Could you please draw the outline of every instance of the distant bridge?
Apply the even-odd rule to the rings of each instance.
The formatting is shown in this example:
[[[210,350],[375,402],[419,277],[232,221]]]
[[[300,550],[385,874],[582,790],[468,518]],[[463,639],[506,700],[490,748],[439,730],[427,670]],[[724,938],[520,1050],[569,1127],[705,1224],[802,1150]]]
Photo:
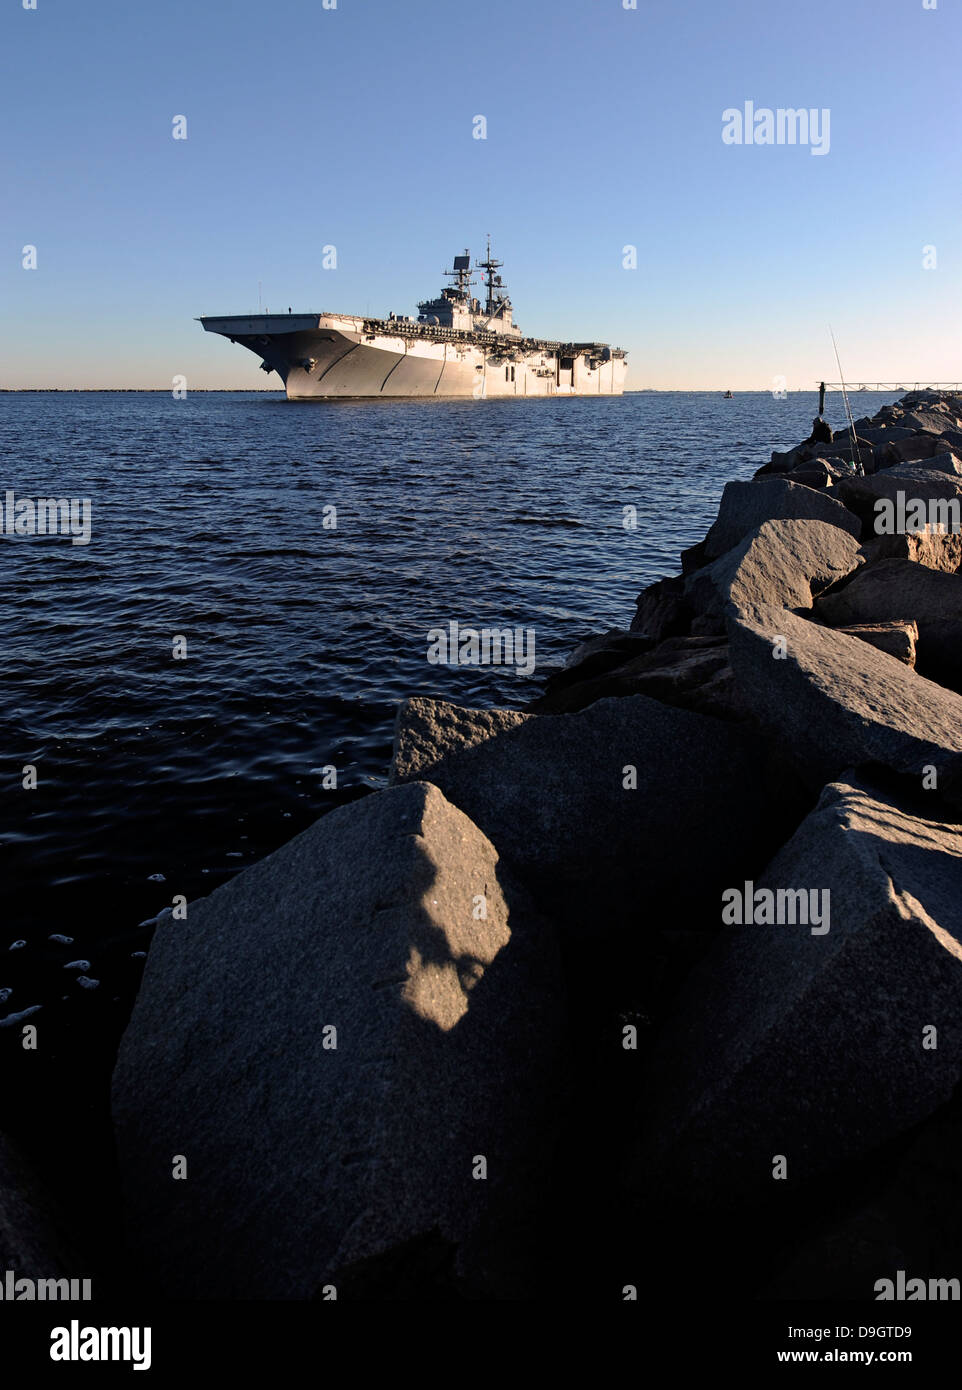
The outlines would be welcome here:
[[[884,393],[929,390],[962,391],[962,382],[913,382],[906,380],[899,382],[852,382],[844,383],[844,388],[851,392],[858,391],[868,391]],[[842,390],[843,383],[821,382],[815,384],[828,390]]]

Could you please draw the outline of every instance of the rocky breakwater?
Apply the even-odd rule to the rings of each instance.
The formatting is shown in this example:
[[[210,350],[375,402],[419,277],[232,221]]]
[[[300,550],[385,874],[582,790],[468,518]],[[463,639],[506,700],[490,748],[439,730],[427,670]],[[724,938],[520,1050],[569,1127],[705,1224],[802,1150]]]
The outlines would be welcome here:
[[[399,709],[391,787],[339,810],[157,931],[114,1077],[114,1113],[131,1249],[160,1291],[177,1297],[422,1298],[642,1297],[670,1289],[867,1298],[900,1268],[918,1277],[962,1276],[962,1205],[953,1137],[962,1119],[962,686],[955,639],[962,616],[958,507],[962,502],[962,399],[921,392],[838,436],[777,455],[749,482],[730,482],[708,536],[681,557],[681,573],[643,591],[631,626],[586,641],[527,710],[473,710],[418,697]]]

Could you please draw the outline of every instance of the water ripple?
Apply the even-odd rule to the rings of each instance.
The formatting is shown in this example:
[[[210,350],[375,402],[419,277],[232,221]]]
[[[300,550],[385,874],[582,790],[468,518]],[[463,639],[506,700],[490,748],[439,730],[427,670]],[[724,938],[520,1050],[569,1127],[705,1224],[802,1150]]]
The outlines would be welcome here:
[[[0,668],[4,698],[0,848],[6,906],[0,985],[13,991],[3,1013],[33,1006],[76,1007],[49,936],[65,927],[103,985],[83,1000],[87,1011],[130,999],[149,929],[139,926],[181,894],[193,900],[327,811],[384,783],[397,699],[418,691],[468,703],[523,705],[536,684],[510,669],[430,666],[426,632],[447,623],[536,629],[538,667],[558,663],[585,634],[629,621],[640,588],[677,568],[677,553],[706,533],[726,479],[748,476],[773,447],[787,447],[809,433],[815,395],[775,402],[769,395],[654,395],[542,402],[287,403],[270,395],[202,394],[177,402],[162,394],[0,394],[1,487],[22,496],[90,497],[93,523],[91,544],[3,537],[3,635]],[[26,764],[37,767],[37,790],[20,787]],[[321,768],[336,767],[338,789],[324,789]],[[857,408],[870,415],[884,399],[865,395]],[[176,636],[187,639],[187,660],[172,658]]]

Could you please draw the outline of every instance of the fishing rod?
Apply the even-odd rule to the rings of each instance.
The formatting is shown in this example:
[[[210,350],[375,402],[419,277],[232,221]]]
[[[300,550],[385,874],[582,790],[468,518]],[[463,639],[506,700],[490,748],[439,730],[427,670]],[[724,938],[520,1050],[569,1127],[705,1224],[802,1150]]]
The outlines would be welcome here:
[[[839,373],[839,377],[850,434],[853,454],[853,466],[858,474],[864,475],[859,446],[856,434],[854,421],[834,333],[830,324],[830,332]]]

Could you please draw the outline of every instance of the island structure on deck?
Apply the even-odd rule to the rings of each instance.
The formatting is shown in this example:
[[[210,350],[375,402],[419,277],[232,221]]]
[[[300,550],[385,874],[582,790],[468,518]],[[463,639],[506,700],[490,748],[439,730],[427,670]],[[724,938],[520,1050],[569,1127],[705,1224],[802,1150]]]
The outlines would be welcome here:
[[[263,371],[279,373],[289,399],[400,397],[457,397],[466,398],[622,395],[627,367],[625,351],[602,342],[567,342],[525,337],[513,319],[513,306],[498,271],[503,263],[492,258],[489,243],[486,258],[474,267],[484,272],[485,307],[474,296],[470,253],[455,256],[453,270],[444,273],[452,281],[437,297],[419,303],[417,318],[390,315],[385,319],[326,312],[200,317],[204,330],[219,334],[259,354]]]

